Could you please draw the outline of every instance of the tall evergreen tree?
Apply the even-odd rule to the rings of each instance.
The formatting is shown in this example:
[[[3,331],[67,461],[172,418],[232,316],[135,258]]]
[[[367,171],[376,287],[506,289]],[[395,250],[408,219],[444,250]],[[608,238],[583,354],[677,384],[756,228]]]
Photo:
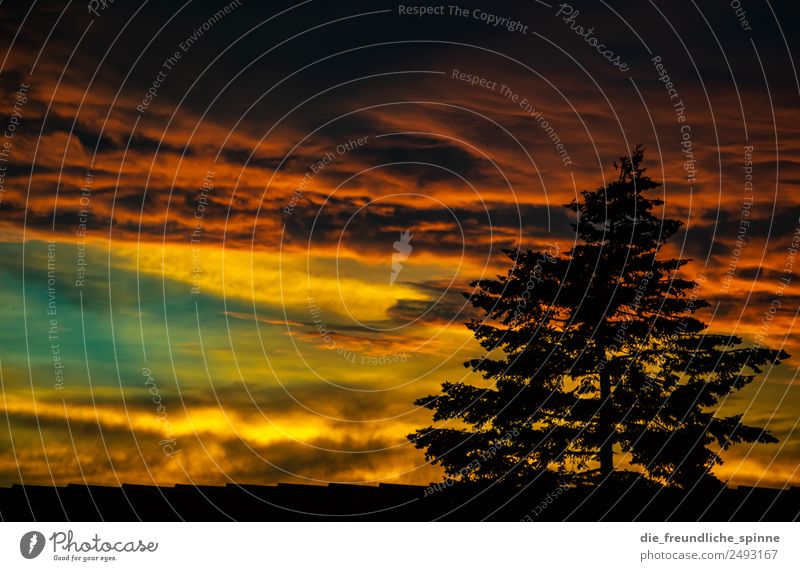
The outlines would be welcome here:
[[[682,223],[655,215],[663,201],[645,195],[658,186],[642,169],[643,149],[637,146],[631,157],[621,157],[618,179],[564,206],[577,215],[573,225],[579,244],[563,254],[506,249],[513,265],[506,275],[473,282],[469,300],[486,318],[466,324],[488,354],[464,364],[489,381],[489,386],[444,382],[441,394],[420,398],[416,404],[430,409],[441,427],[420,429],[407,437],[450,476],[465,480],[494,480],[527,481],[534,475],[553,475],[570,482],[601,482],[611,475],[625,457],[625,464],[658,482],[687,487],[704,478],[721,459],[712,448],[726,449],[735,443],[776,442],[764,429],[743,425],[740,415],[720,417],[716,414],[723,399],[750,383],[763,365],[787,358],[786,352],[760,347],[744,347],[739,337],[708,332],[695,313],[709,303],[698,297],[702,284],[680,277],[687,259],[660,259],[659,252]]]

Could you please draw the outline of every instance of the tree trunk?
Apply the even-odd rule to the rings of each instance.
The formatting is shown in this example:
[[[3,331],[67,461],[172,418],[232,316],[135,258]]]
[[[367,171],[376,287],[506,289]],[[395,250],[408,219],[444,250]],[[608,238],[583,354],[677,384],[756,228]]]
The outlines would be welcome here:
[[[601,444],[599,453],[600,469],[601,477],[604,479],[612,473],[613,469],[613,446],[614,442],[611,415],[611,380],[607,371],[604,369],[600,371],[600,398],[601,404],[598,416],[599,435],[601,439]]]

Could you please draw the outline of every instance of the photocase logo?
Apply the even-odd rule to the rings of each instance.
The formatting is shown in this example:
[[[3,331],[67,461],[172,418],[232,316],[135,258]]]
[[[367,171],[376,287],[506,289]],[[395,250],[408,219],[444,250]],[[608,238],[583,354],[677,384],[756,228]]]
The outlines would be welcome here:
[[[400,240],[393,242],[393,248],[397,251],[392,253],[392,270],[390,278],[390,287],[394,284],[399,274],[403,267],[402,263],[407,260],[412,250],[410,243],[412,236],[410,233],[410,229],[400,233]]]
[[[40,555],[45,546],[45,539],[43,533],[36,531],[30,531],[23,535],[20,541],[20,551],[23,557],[27,559],[33,559]]]

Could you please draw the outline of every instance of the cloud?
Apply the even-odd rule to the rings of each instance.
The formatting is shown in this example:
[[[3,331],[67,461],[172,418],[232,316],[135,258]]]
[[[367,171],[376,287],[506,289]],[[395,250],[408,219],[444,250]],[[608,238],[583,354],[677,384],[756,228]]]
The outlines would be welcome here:
[[[461,323],[473,314],[460,294],[472,280],[507,271],[503,247],[542,248],[557,241],[566,250],[575,238],[562,204],[617,177],[610,164],[638,141],[647,145],[650,175],[664,184],[651,194],[666,201],[662,213],[686,225],[661,254],[694,259],[685,275],[707,277],[702,292],[717,307],[710,329],[753,339],[783,277],[792,277],[765,340],[800,355],[793,331],[798,295],[789,250],[796,227],[800,170],[796,77],[770,11],[753,11],[753,44],[742,34],[733,15],[674,4],[649,13],[628,0],[615,7],[626,20],[594,3],[580,3],[581,18],[630,63],[630,74],[621,74],[540,4],[498,6],[504,13],[536,25],[530,34],[511,33],[471,18],[402,18],[395,2],[366,2],[288,6],[247,4],[216,24],[186,52],[179,44],[220,8],[203,0],[182,11],[166,3],[115,4],[92,21],[82,5],[41,4],[0,6],[4,61],[0,88],[7,96],[30,84],[0,193],[2,362],[17,456],[0,437],[0,479],[42,482],[79,480],[159,482],[294,479],[361,481],[383,478],[422,483],[434,474],[408,446],[367,455],[356,451],[402,443],[405,432],[428,421],[409,404],[444,381],[468,375],[459,364],[481,352]],[[751,482],[766,472],[772,484],[795,479],[796,436],[786,423],[797,406],[791,372],[779,367],[752,397],[751,414],[764,419],[775,409],[784,449],[754,448],[749,456],[733,451],[723,471],[736,481]],[[170,414],[186,452],[170,460],[157,446],[161,433],[141,393],[141,370],[155,370],[174,406]],[[390,286],[392,244],[404,230],[412,230],[412,251],[395,283]],[[53,343],[64,358],[69,405],[67,414],[54,388]],[[684,124],[652,63],[660,55],[686,109]],[[744,202],[751,198],[746,235],[728,287],[722,287],[736,249]],[[146,112],[137,110],[170,54],[184,54],[167,72]],[[682,125],[690,125],[697,181],[686,180]],[[56,244],[54,316],[49,314],[47,241]],[[745,192],[743,167],[748,146],[753,146],[754,192]],[[507,90],[472,86],[452,75],[455,70],[484,78]],[[86,284],[75,286],[79,246],[86,254]],[[374,431],[349,426],[384,416],[395,418]],[[137,395],[126,406],[108,388]],[[11,98],[6,97],[0,129],[6,128]],[[403,353],[407,361],[373,362]],[[330,331],[333,348],[319,329]]]

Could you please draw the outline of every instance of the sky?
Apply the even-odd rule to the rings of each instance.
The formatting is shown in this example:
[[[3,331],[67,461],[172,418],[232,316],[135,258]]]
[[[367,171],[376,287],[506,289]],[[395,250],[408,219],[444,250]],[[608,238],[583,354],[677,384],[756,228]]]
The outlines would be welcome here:
[[[663,254],[694,260],[685,270],[712,306],[702,314],[712,332],[729,332],[794,355],[724,402],[723,411],[744,413],[747,423],[769,427],[780,444],[733,446],[714,473],[736,485],[800,486],[800,383],[796,379],[800,356],[795,324],[800,304],[800,261],[793,252],[800,244],[800,88],[793,58],[798,41],[787,2],[470,2],[439,4],[220,1],[80,3],[53,1],[0,3],[0,321],[0,485],[69,483],[428,483],[442,476],[404,437],[432,419],[412,402],[448,381],[482,382],[461,365],[482,352],[463,323],[476,315],[462,294],[472,281],[508,270],[504,247],[568,250],[575,241],[565,203],[614,179],[613,162],[641,142],[666,215],[685,224]]]

